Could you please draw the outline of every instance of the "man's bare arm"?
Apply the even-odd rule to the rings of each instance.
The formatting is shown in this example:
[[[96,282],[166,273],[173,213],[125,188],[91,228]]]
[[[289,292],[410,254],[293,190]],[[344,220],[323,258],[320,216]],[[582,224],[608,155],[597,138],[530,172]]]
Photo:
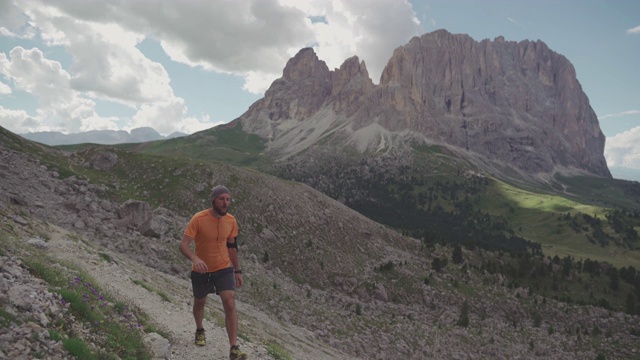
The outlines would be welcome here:
[[[200,259],[191,249],[191,243],[194,242],[194,239],[184,234],[180,244],[180,250],[183,255],[188,259],[192,261],[194,271],[198,272],[203,273],[207,272],[208,268],[205,262]]]
[[[239,263],[238,256],[238,250],[235,236],[227,239],[229,257],[234,268],[237,271],[241,270]],[[242,287],[243,282],[242,273],[235,273],[236,283],[236,287]],[[232,244],[232,246],[228,245]]]

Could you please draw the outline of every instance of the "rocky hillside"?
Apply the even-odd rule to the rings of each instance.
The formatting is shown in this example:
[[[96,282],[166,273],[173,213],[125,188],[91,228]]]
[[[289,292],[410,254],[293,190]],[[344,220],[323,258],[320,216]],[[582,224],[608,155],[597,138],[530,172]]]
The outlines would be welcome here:
[[[239,293],[243,341],[255,358],[272,356],[263,348],[275,344],[293,359],[365,358],[370,359],[412,358],[491,359],[533,358],[595,359],[599,354],[616,360],[640,357],[637,345],[639,316],[593,306],[573,304],[539,296],[506,281],[505,275],[481,267],[485,260],[508,264],[508,257],[501,258],[477,249],[462,252],[463,263],[451,262],[451,248],[434,245],[428,246],[372,221],[307,186],[228,165],[138,155],[114,148],[94,147],[73,153],[66,153],[25,141],[3,130],[0,145],[0,220],[2,236],[21,243],[27,253],[39,247],[60,248],[59,233],[67,232],[88,255],[67,250],[64,259],[81,263],[107,278],[127,276],[133,281],[143,281],[167,297],[167,308],[158,312],[182,312],[188,319],[187,273],[189,264],[176,251],[179,239],[190,213],[205,206],[208,189],[214,184],[225,183],[233,190],[233,212],[241,225],[240,254],[247,285]],[[168,350],[159,352],[163,358],[186,358],[191,348],[184,344],[191,337],[175,335],[185,326],[173,321],[165,334]],[[2,249],[2,286],[11,293],[19,284],[14,268],[22,255],[11,247]],[[7,344],[22,335],[25,327],[14,321],[0,320],[1,339]],[[19,318],[24,311],[12,296],[1,301],[3,313]],[[35,332],[46,333],[50,319],[35,319]],[[62,351],[54,340],[45,350],[54,358]],[[588,283],[588,276],[575,273],[573,281]],[[14,347],[2,345],[3,355],[8,356]],[[561,272],[561,268],[548,264],[550,271]],[[220,326],[213,320],[206,325],[213,328]],[[163,274],[164,280],[153,277],[152,273]],[[104,257],[115,260],[103,265]]]
[[[396,49],[383,72],[379,84],[375,86],[369,77],[365,64],[354,57],[346,60],[339,69],[329,70],[325,63],[319,60],[312,49],[303,49],[286,64],[282,77],[273,83],[263,98],[255,103],[237,120],[245,131],[256,134],[268,140],[268,153],[277,159],[288,158],[312,147],[325,146],[343,152],[348,148],[364,152],[385,153],[390,150],[423,144],[444,146],[495,174],[504,175],[498,168],[506,166],[524,174],[551,174],[560,171],[610,177],[603,153],[605,140],[596,117],[568,59],[550,49],[541,41],[509,42],[500,37],[493,40],[476,41],[466,35],[453,34],[440,30],[413,39],[407,44]]]

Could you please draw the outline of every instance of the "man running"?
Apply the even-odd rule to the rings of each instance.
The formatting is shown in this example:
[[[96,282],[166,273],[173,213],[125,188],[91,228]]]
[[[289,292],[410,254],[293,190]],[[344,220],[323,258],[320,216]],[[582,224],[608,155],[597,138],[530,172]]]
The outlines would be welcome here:
[[[238,261],[238,251],[236,239],[238,234],[238,227],[235,217],[227,213],[231,198],[229,189],[221,184],[212,188],[210,198],[212,207],[197,213],[193,216],[188,224],[181,241],[180,248],[181,253],[192,262],[191,278],[194,298],[193,313],[196,324],[195,345],[202,346],[206,345],[205,332],[203,325],[204,311],[208,293],[215,293],[220,296],[225,314],[225,323],[230,345],[230,360],[247,360],[247,355],[240,350],[237,342],[238,320],[234,297],[236,284],[239,289],[243,283],[242,273]],[[191,242],[195,242],[194,251],[191,250]]]

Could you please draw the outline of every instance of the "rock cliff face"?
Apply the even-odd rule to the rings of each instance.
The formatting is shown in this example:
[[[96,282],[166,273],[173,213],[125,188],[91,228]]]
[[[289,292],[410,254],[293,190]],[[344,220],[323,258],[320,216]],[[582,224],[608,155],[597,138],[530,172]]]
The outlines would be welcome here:
[[[330,138],[333,146],[349,145],[361,151],[387,151],[392,148],[405,146],[409,140],[440,144],[465,154],[515,168],[524,173],[552,173],[562,168],[607,177],[611,177],[603,155],[605,138],[601,131],[595,114],[577,79],[573,66],[565,57],[551,50],[541,41],[507,42],[502,37],[478,42],[466,35],[453,34],[440,30],[414,38],[407,44],[396,49],[382,74],[379,85],[375,85],[370,79],[365,64],[354,57],[347,59],[341,67],[332,71],[308,48],[301,51],[286,64],[282,78],[275,81],[262,99],[255,103],[239,120],[245,130],[270,139],[269,150],[276,158],[288,157]]]

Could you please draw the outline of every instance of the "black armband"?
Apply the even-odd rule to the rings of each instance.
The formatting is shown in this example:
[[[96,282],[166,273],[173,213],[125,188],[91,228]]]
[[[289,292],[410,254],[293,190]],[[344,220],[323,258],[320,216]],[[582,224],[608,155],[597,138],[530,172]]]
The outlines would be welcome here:
[[[229,248],[233,248],[237,249],[238,247],[237,240],[237,236],[235,239],[234,237],[234,241],[233,243],[227,242],[226,244],[228,249]]]

